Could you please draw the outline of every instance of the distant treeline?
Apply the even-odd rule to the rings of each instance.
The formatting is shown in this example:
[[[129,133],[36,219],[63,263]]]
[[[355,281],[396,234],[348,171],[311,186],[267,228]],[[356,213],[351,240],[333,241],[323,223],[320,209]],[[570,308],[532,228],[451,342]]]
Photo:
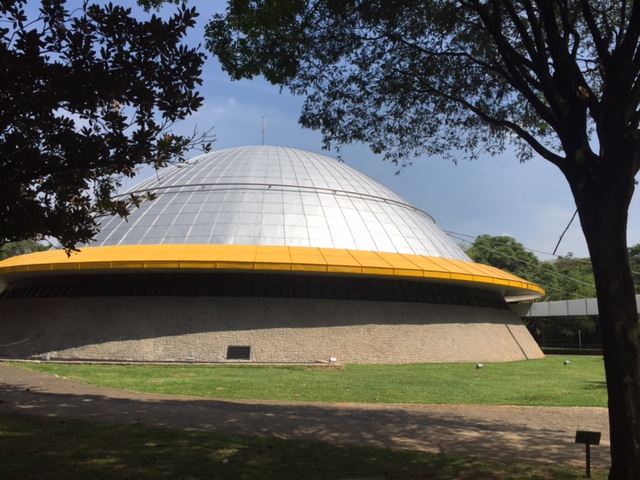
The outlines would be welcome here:
[[[595,284],[590,258],[578,258],[571,256],[559,257],[552,261],[542,261],[513,237],[482,235],[465,251],[476,262],[496,267],[522,277],[543,287],[547,293],[540,301],[566,300],[596,297]],[[601,345],[599,319],[595,317],[572,317],[570,318],[544,318],[528,319],[524,322],[534,337],[543,348],[563,348],[598,349]],[[640,243],[628,249],[635,283],[636,294],[640,294]]]

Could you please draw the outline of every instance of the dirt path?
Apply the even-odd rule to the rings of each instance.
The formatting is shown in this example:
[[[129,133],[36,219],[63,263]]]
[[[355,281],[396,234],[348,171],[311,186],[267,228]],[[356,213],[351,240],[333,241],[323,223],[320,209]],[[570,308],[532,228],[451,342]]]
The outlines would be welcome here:
[[[90,421],[185,428],[294,439],[316,440],[337,444],[353,444],[508,459],[585,465],[584,446],[574,444],[576,429],[602,432],[602,445],[592,448],[592,467],[605,469],[609,464],[609,436],[607,410],[603,408],[572,407],[566,408],[491,406],[431,406],[396,404],[336,404],[291,402],[211,400],[127,392],[83,384],[59,377],[23,370],[0,363],[0,413],[14,413]]]

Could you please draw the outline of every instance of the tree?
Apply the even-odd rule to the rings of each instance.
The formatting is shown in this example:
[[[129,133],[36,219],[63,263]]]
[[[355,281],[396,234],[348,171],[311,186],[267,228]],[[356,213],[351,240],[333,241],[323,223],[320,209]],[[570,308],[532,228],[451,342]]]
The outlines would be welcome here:
[[[509,236],[492,236],[485,234],[477,237],[473,244],[465,252],[476,262],[496,267],[514,274],[533,282],[533,277],[537,275],[541,262],[532,252],[526,250],[524,246],[514,238]]]
[[[183,152],[197,137],[171,134],[171,125],[200,107],[203,99],[195,90],[199,83],[204,54],[180,43],[188,29],[195,24],[196,11],[182,6],[166,21],[154,15],[139,21],[129,9],[118,6],[83,3],[71,12],[65,9],[65,0],[44,0],[27,4],[26,0],[5,0],[0,7],[0,224],[0,244],[16,240],[54,236],[65,248],[72,249],[77,243],[89,241],[98,231],[99,216],[106,214],[126,215],[132,203],[140,201],[139,197],[114,200],[112,196],[123,178],[134,176],[139,165],[146,164],[159,168],[174,160],[179,161]]]
[[[536,255],[529,251],[519,242],[515,238],[508,236],[492,236],[484,234],[478,237],[465,252],[476,262],[492,266],[526,279],[543,287],[546,292],[545,299],[549,299],[550,295],[557,290],[558,278],[554,264],[541,262]]]
[[[593,272],[590,259],[586,258],[560,257],[555,263],[556,270],[559,276],[559,287],[562,297],[558,299],[570,299],[591,298],[596,297],[595,284]]]
[[[482,235],[465,251],[474,261],[505,270],[542,286],[546,293],[542,301],[589,298],[596,296],[590,260],[563,256],[552,262],[543,262],[513,237]],[[583,334],[585,343],[600,345],[600,339],[594,339],[599,332],[599,319],[587,316],[564,319],[522,319],[525,325],[543,348],[550,346],[572,346],[578,343],[578,330]]]
[[[479,157],[480,152],[497,153],[514,144],[522,161],[538,156],[558,167],[571,188],[591,257],[601,318],[611,432],[611,479],[640,478],[640,332],[626,240],[628,207],[634,191],[634,178],[640,168],[640,1],[584,0],[229,0],[226,15],[215,15],[207,28],[207,45],[234,79],[259,76],[306,97],[300,120],[303,126],[321,130],[327,145],[361,142],[392,160],[404,163],[422,154]]]
[[[528,250],[519,242],[515,238],[507,236],[491,236],[486,234],[478,236],[472,245],[465,252],[476,262],[492,266],[512,273],[542,286],[547,291],[543,301],[589,298],[596,297],[595,285],[590,258],[560,257],[552,262],[542,262],[535,254]],[[631,257],[633,249],[629,249]]]
[[[41,251],[47,251],[50,247],[39,244],[37,241],[30,239],[7,243],[0,247],[0,260],[4,260],[4,259],[19,255]]]
[[[629,253],[632,273],[634,280],[636,294],[640,294],[640,244],[637,244],[629,248]]]

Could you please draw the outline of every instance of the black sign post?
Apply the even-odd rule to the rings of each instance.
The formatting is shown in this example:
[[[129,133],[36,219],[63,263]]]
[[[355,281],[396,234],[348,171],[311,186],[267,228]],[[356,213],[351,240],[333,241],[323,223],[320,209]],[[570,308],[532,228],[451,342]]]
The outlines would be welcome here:
[[[575,443],[580,444],[586,444],[586,477],[591,479],[590,464],[590,445],[599,445],[601,436],[601,432],[583,431],[576,431]]]

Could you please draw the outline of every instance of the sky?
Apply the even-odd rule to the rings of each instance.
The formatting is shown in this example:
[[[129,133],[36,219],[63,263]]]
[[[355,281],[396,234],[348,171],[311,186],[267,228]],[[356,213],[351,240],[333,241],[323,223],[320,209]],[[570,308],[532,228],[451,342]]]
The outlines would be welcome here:
[[[575,204],[565,179],[557,168],[538,156],[523,164],[513,155],[507,153],[497,157],[486,156],[475,161],[461,160],[456,164],[438,157],[424,157],[413,160],[413,164],[397,175],[398,167],[373,154],[363,145],[342,146],[340,155],[347,164],[363,172],[397,193],[410,203],[431,215],[441,229],[451,234],[458,243],[467,242],[482,234],[511,236],[535,253],[542,260],[553,260],[552,253],[575,211]],[[212,147],[213,151],[236,147],[262,144],[264,127],[266,144],[299,148],[335,157],[338,152],[322,150],[322,140],[319,132],[304,129],[298,124],[303,98],[293,96],[261,79],[232,81],[209,53],[200,90],[205,100],[200,110],[175,128],[180,133],[191,133],[195,127],[201,132],[212,128],[216,139]],[[557,248],[557,255],[589,256],[577,216]],[[197,29],[189,33],[190,41],[200,42],[204,26],[213,13],[222,10],[224,2],[216,1],[214,6],[206,6],[206,2],[193,2],[201,13]],[[640,243],[640,201],[636,193],[629,212],[628,237],[629,246]],[[127,186],[132,186],[146,176],[149,172],[129,181]]]

